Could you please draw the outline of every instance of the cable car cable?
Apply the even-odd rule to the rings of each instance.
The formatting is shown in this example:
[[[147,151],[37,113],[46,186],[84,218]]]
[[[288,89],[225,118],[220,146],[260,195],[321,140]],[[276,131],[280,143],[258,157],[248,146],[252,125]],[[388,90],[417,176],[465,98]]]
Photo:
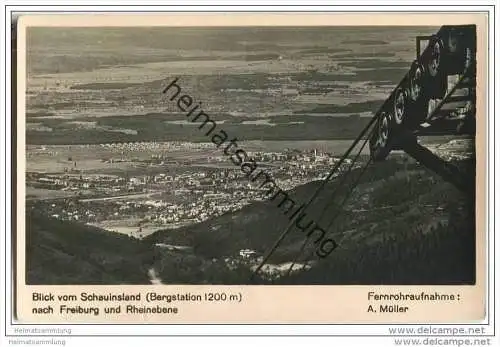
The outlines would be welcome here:
[[[374,130],[372,130],[363,143],[360,148],[349,167],[344,173],[340,181],[334,188],[330,195],[328,200],[323,209],[318,219],[318,223],[320,223],[324,216],[326,212],[333,204],[333,199],[340,187],[342,187],[349,177],[349,175],[360,156]],[[291,274],[290,273],[303,252],[309,241],[309,238],[306,238],[303,242],[301,247],[297,255],[293,261],[288,271],[287,270],[287,275]],[[332,222],[330,220],[329,226],[325,229],[328,230],[331,226]],[[343,203],[338,207],[341,208]]]
[[[369,166],[371,162],[371,157],[367,162],[362,169],[360,173],[347,193],[338,208],[337,212],[330,221],[326,228],[327,233],[332,226],[334,222],[340,215],[343,210],[342,208],[347,202],[351,196],[354,190],[358,185],[361,178],[366,171]],[[306,238],[303,243],[301,249],[289,268],[287,272],[287,277],[291,272],[294,266],[300,257],[306,246],[308,244],[309,238]],[[304,263],[302,268],[303,270],[310,260],[311,254]]]
[[[327,177],[323,180],[321,184],[318,188],[311,196],[307,202],[304,206],[304,212],[307,208],[315,199],[320,193],[328,181],[332,178],[334,174],[339,168],[352,151],[357,144],[364,137],[367,132],[371,127],[376,122],[379,117],[380,113],[378,113],[372,117],[370,121],[361,132],[331,171]],[[292,219],[285,230],[282,232],[271,248],[268,252],[264,257],[262,261],[257,267],[252,274],[250,279],[252,280],[255,276],[265,264],[274,252],[285,237],[291,230],[296,221]]]

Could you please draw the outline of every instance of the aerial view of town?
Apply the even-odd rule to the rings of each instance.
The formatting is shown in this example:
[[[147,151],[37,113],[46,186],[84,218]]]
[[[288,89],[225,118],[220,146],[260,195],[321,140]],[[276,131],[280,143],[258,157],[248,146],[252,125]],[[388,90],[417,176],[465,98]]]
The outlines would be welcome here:
[[[180,143],[145,143],[141,142],[82,146],[46,146],[30,148],[28,159],[48,161],[57,156],[57,166],[45,171],[28,171],[26,178],[28,206],[45,211],[49,215],[58,219],[79,221],[140,238],[157,230],[178,227],[201,222],[228,212],[238,210],[254,201],[263,201],[265,188],[261,188],[249,181],[243,173],[228,162],[227,157],[212,150],[212,144]],[[320,179],[337,160],[331,153],[319,153],[315,151],[285,150],[281,152],[259,151],[249,153],[272,176],[282,189],[288,190],[308,182]],[[89,169],[91,164],[83,158],[80,163],[75,155],[83,149],[95,155],[94,169]]]
[[[28,226],[44,237],[50,228],[42,225],[46,220],[59,226],[65,235],[78,226],[106,232],[153,248],[141,252],[155,257],[137,271],[145,273],[129,281],[170,283],[168,279],[188,283],[204,283],[213,279],[202,278],[214,265],[232,272],[239,263],[251,270],[273,238],[250,232],[245,223],[252,218],[253,207],[266,213],[264,189],[250,180],[224,153],[206,138],[198,123],[189,121],[161,91],[175,77],[182,88],[233,137],[238,139],[239,145],[284,191],[299,191],[324,179],[404,74],[414,56],[414,37],[435,32],[433,27],[403,27],[397,30],[388,27],[252,28],[34,28],[27,30],[26,137],[25,195]],[[359,190],[358,206],[350,205],[356,216],[346,215],[342,225],[348,231],[359,230],[366,235],[387,224],[372,221],[364,194],[374,194],[381,186],[393,193],[408,193],[406,202],[374,206],[390,213],[413,213],[414,201],[430,201],[418,208],[431,210],[424,230],[441,228],[447,221],[444,211],[448,187],[440,184],[413,161],[407,163],[396,150],[382,170],[405,170],[406,177],[394,176],[394,187],[369,182]],[[47,253],[34,241],[28,247],[28,256],[46,259],[28,269],[28,279],[35,283],[79,283],[93,280],[62,275],[44,267],[57,252]],[[431,148],[455,160],[471,157],[474,140],[443,137],[428,139]],[[275,272],[294,258],[282,253],[267,270]],[[369,158],[368,148],[364,148],[352,169],[358,170]],[[88,278],[93,276],[95,262],[106,255],[90,255]],[[59,262],[78,262],[83,260],[66,251]],[[179,253],[190,272],[184,276],[176,263]],[[117,256],[111,260],[116,268],[134,267],[120,263]],[[275,227],[271,217],[259,217],[270,228]],[[344,171],[354,162],[348,157],[338,172]],[[300,248],[293,242],[288,245],[290,253]],[[423,222],[410,217],[408,226]],[[114,276],[110,283],[128,281]],[[414,173],[418,180],[407,183]],[[398,212],[387,210],[398,207]]]

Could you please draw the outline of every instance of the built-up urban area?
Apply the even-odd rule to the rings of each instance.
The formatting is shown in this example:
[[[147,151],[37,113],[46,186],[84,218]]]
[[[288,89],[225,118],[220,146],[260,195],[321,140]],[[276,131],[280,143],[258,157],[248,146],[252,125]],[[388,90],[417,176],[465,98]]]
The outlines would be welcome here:
[[[112,154],[100,160],[102,164],[127,165],[134,168],[112,173],[103,173],[83,166],[73,157],[64,158],[65,164],[62,172],[26,172],[27,207],[36,209],[53,218],[97,225],[111,230],[123,232],[139,238],[160,229],[176,228],[206,220],[228,212],[235,211],[252,202],[265,200],[265,188],[259,188],[259,183],[250,181],[239,168],[231,164],[225,155],[210,155],[193,159],[189,156],[184,159],[169,154],[169,149],[173,153],[180,148],[198,150],[208,144],[176,143],[116,143],[95,146]],[[331,154],[315,150],[294,150],[286,149],[280,152],[256,151],[247,153],[259,163],[259,168],[267,172],[284,191],[311,181],[322,179],[338,159]],[[54,156],[60,155],[48,146],[38,148],[30,153],[32,157],[37,155]],[[159,148],[147,157],[136,158],[133,154],[155,146]],[[47,192],[42,197],[29,192]],[[345,165],[352,163],[348,159]]]

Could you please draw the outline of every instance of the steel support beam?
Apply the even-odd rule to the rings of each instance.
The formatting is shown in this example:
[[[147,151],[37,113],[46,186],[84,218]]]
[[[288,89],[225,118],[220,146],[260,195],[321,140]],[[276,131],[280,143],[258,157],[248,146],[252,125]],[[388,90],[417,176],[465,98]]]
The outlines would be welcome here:
[[[446,181],[450,183],[463,192],[467,194],[474,194],[475,190],[475,182],[474,178],[470,179],[468,175],[464,175],[456,166],[444,160],[425,147],[417,143],[416,137],[412,134],[407,133],[402,136],[401,146],[404,151],[424,166],[438,174]]]

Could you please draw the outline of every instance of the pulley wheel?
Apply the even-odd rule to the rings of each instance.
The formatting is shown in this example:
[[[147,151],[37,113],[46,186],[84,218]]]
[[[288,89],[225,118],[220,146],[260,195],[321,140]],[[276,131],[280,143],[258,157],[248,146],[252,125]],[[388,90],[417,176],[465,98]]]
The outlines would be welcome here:
[[[416,61],[412,65],[409,75],[409,83],[410,85],[409,90],[409,94],[412,101],[417,101],[420,96],[422,92],[423,86],[424,67]]]
[[[470,69],[473,63],[473,58],[474,60],[473,54],[471,48],[467,47],[465,51],[464,71],[464,74]]]
[[[406,110],[406,97],[404,89],[400,88],[399,87],[395,94],[394,101],[394,120],[397,125],[399,125],[403,123],[405,115]]]
[[[443,46],[441,40],[435,36],[430,39],[429,44],[430,50],[427,65],[427,70],[430,76],[433,77],[437,76],[440,69],[441,58],[443,49],[442,51]]]
[[[453,29],[451,29],[448,36],[447,44],[447,48],[448,52],[452,54],[456,53],[459,47],[459,39],[457,31]]]
[[[389,145],[391,122],[390,116],[387,113],[383,112],[377,122],[375,130],[370,139],[370,148],[371,156],[374,161],[381,161],[386,158],[390,151]]]
[[[378,131],[378,146],[381,147],[387,147],[389,138],[389,131],[390,121],[389,117],[386,113],[382,113],[379,124]]]

